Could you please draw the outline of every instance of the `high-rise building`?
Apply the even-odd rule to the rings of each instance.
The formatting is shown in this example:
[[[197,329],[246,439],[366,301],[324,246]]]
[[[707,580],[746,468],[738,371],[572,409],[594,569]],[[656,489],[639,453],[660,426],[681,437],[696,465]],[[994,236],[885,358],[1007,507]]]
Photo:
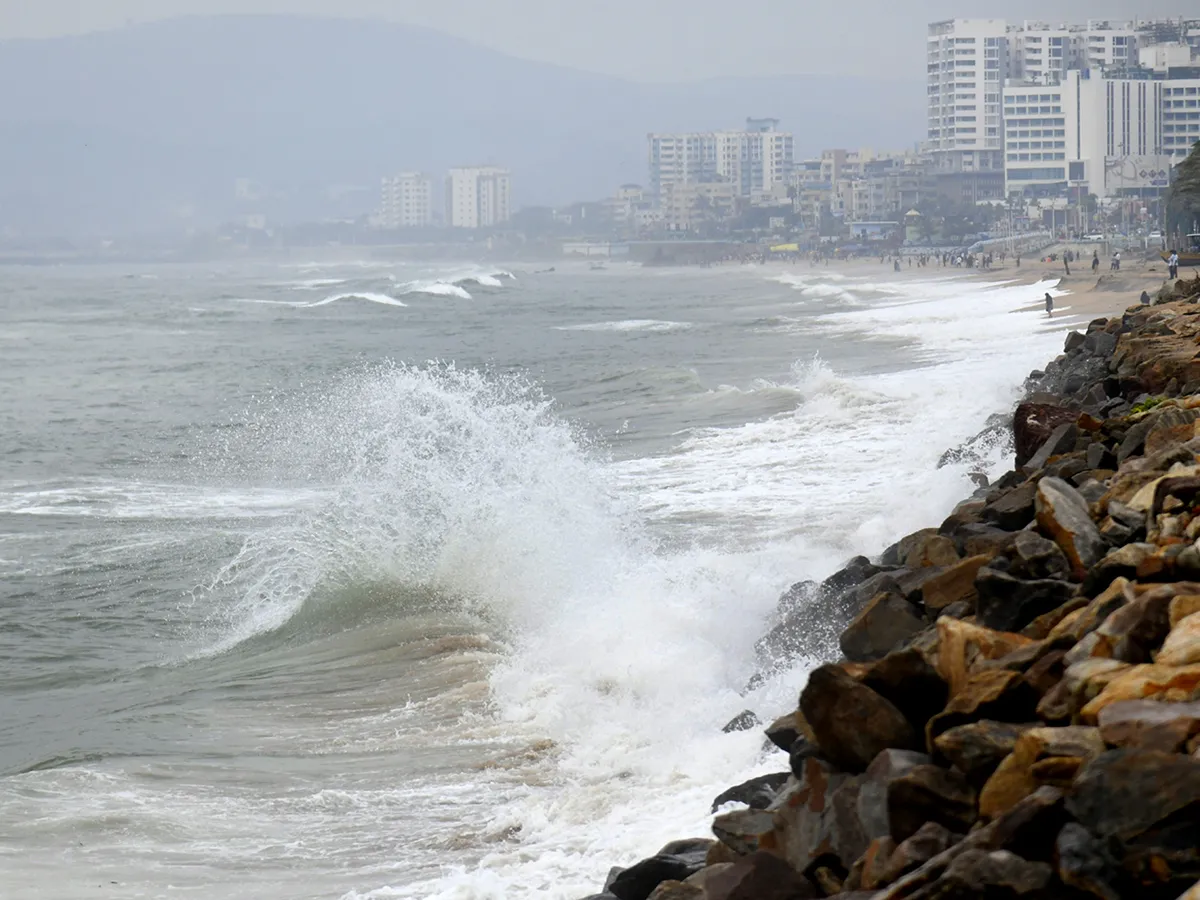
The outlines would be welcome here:
[[[450,170],[447,180],[447,201],[446,220],[451,227],[476,229],[493,227],[508,221],[511,217],[511,173],[506,169],[487,166],[454,168]]]
[[[929,24],[927,44],[927,69],[928,143],[935,167],[941,172],[998,172],[1003,166],[1003,146],[1001,134],[1001,90],[1009,71],[1007,29],[1006,21],[998,19],[955,19]]]
[[[737,196],[747,197],[787,186],[794,162],[794,136],[778,130],[778,119],[747,119],[745,131],[702,132],[669,134],[655,133],[648,135],[649,188],[652,195],[661,199],[670,188],[697,184],[720,183],[732,185]]]
[[[385,177],[382,181],[379,227],[390,229],[429,227],[433,222],[433,181],[428,175],[414,172],[406,172],[390,178]]]

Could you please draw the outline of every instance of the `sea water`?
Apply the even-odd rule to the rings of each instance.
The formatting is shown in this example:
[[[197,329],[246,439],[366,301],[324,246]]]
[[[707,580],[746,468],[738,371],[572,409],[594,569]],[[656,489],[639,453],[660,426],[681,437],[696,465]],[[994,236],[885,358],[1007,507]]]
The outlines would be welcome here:
[[[783,767],[757,731],[723,734],[722,725],[746,708],[766,719],[792,708],[813,660],[789,660],[760,684],[755,649],[789,583],[828,575],[853,553],[873,554],[908,530],[937,524],[972,487],[968,465],[937,466],[943,452],[978,433],[989,414],[1010,409],[1024,375],[1056,354],[1062,334],[1030,307],[1050,286],[873,265],[671,269],[431,265],[317,260],[182,266],[14,268],[0,270],[0,890],[4,898],[575,898],[598,890],[610,865],[633,863],[673,838],[707,835],[712,796],[739,780]],[[1004,471],[1008,447],[994,446],[973,467]]]

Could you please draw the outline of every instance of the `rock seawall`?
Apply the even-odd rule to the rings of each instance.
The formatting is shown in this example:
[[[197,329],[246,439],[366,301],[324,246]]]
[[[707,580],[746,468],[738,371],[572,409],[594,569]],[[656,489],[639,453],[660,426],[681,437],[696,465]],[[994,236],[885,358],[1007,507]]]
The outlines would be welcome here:
[[[716,816],[712,837],[678,841],[630,867],[614,869],[597,900],[869,900],[988,898],[1200,900],[1200,283],[1178,281],[1158,302],[1067,336],[1064,354],[1030,379],[1012,422],[1017,467],[958,506],[940,526],[908,535],[873,561],[858,557],[822,584],[796,584],[781,600],[780,624],[758,643],[765,663],[804,653],[831,660],[813,671],[796,705],[766,728],[767,737],[787,756],[786,770],[730,789],[713,806],[738,801],[747,806]],[[756,727],[757,717],[747,712],[729,727]]]

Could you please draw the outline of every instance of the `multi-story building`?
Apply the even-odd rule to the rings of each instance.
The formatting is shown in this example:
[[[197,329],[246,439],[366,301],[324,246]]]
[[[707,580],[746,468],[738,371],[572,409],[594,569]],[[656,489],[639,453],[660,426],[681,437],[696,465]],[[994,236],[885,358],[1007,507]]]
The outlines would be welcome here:
[[[1003,147],[1001,133],[1001,89],[1009,70],[1008,58],[1007,23],[1000,19],[955,19],[929,24],[927,44],[927,69],[928,141],[935,168],[941,171],[963,173],[999,171],[1003,165]]]
[[[511,175],[507,169],[485,166],[456,168],[450,170],[447,180],[447,201],[446,220],[451,227],[475,229],[493,227],[508,221],[511,216]]]
[[[386,177],[382,180],[381,203],[378,221],[381,228],[391,229],[428,227],[434,223],[433,181],[428,175],[414,172],[405,172],[393,177]]]
[[[734,185],[722,182],[709,182],[688,184],[667,184],[660,199],[663,225],[670,231],[700,231],[704,228],[732,218],[737,213],[738,195]]]
[[[1174,164],[1181,162],[1200,139],[1200,72],[1194,77],[1170,79],[1162,83],[1163,100],[1162,119],[1162,152],[1171,157]]]
[[[649,187],[651,194],[661,199],[671,186],[718,182],[732,185],[738,196],[746,197],[787,185],[794,161],[794,139],[792,134],[778,130],[778,119],[748,119],[746,131],[730,131],[648,135]]]

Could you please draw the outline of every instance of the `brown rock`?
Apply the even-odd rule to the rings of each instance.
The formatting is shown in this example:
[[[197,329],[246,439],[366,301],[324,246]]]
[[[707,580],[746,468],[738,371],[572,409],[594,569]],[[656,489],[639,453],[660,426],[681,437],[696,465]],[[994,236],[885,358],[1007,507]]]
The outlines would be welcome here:
[[[1020,735],[1034,726],[1029,724],[1016,724],[984,720],[955,727],[939,735],[935,741],[935,756],[948,761],[965,774],[969,782],[977,787],[981,787],[1003,759],[1012,752]]]
[[[1171,629],[1155,659],[1158,665],[1182,666],[1200,662],[1200,614],[1193,614],[1182,619]]]
[[[830,866],[817,866],[810,874],[811,880],[816,884],[821,896],[829,897],[841,894],[844,886],[844,881]]]
[[[973,673],[961,690],[951,698],[944,711],[930,720],[926,730],[927,745],[932,749],[936,738],[945,731],[956,726],[986,718],[1014,722],[1029,721],[1033,716],[1037,695],[1019,673],[997,670]]]
[[[1181,752],[1191,739],[1200,732],[1200,701],[1180,703],[1165,703],[1148,700],[1130,700],[1111,704],[1100,711],[1098,718],[1101,737],[1110,746],[1121,748],[1152,750],[1169,753]]]
[[[1065,622],[1078,619],[1089,602],[1086,597],[1072,597],[1064,604],[1049,612],[1037,617],[1020,632],[1025,636],[1035,640],[1043,640],[1048,638],[1051,633]]]
[[[1117,577],[1097,597],[1086,603],[1083,609],[1065,617],[1051,629],[1047,636],[1048,640],[1055,641],[1060,639],[1078,641],[1097,628],[1115,611],[1126,604],[1133,595],[1130,589],[1130,581],[1123,577]]]
[[[1076,595],[1076,586],[1060,579],[1023,580],[989,565],[979,569],[975,584],[978,597],[976,603],[976,619],[979,624],[999,631],[1018,632],[1037,618],[1061,607]]]
[[[926,823],[933,822],[959,833],[967,832],[976,819],[976,794],[961,773],[931,765],[917,766],[909,772],[893,780],[888,786],[888,807],[890,831],[893,838],[903,842],[913,835]]]
[[[986,819],[993,819],[1012,808],[1020,801],[1045,784],[1057,782],[1064,779],[1064,769],[1072,776],[1083,760],[1097,756],[1106,749],[1097,729],[1076,727],[1055,728],[1039,727],[1025,731],[1017,741],[1012,753],[1003,760],[984,786],[979,796],[979,814]],[[1047,760],[1057,760],[1052,766],[1037,769],[1038,764]]]
[[[1006,850],[988,851],[980,849],[968,849],[954,858],[940,878],[932,885],[930,891],[913,894],[914,900],[974,900],[986,897],[1025,898],[1043,898],[1053,876],[1053,869],[1046,863],[1028,861]]]
[[[1065,554],[1077,579],[1082,580],[1088,571],[1107,551],[1107,545],[1090,516],[1087,503],[1075,488],[1060,478],[1047,477],[1038,482],[1035,498],[1036,516],[1039,528],[1056,542]]]
[[[887,835],[872,841],[866,850],[852,866],[843,886],[844,890],[857,890],[861,887],[872,891],[886,884],[884,876],[892,855],[896,848],[896,843]]]
[[[679,881],[664,881],[659,884],[649,896],[648,900],[705,900],[705,893],[703,889],[694,885]]]
[[[761,849],[777,850],[774,813],[764,810],[745,809],[735,811],[718,816],[714,819],[712,827],[717,838],[739,856],[754,853]]]
[[[1200,881],[1197,881],[1195,885],[1194,885],[1178,898],[1178,900],[1200,900]]]
[[[885,867],[879,874],[875,887],[883,887],[917,869],[955,844],[959,837],[937,823],[928,822],[896,848],[887,862]]]
[[[946,570],[925,583],[922,590],[924,607],[935,614],[954,603],[965,601],[969,603],[975,599],[976,595],[974,583],[979,570],[991,560],[991,555],[975,555],[948,566]]]
[[[1195,594],[1179,594],[1172,599],[1169,609],[1169,618],[1172,628],[1185,618],[1194,614],[1200,612],[1200,593]]]
[[[1018,467],[1024,466],[1059,426],[1072,424],[1078,420],[1078,412],[1064,407],[1026,402],[1019,405],[1015,411],[1013,425],[1016,448],[1016,463]]]
[[[943,618],[937,621],[938,638],[937,670],[942,679],[948,683],[952,697],[960,691],[967,682],[973,669],[981,661],[996,659],[1033,642],[1029,639],[1017,634],[995,631],[955,619]]]
[[[1113,611],[1095,631],[1085,637],[1067,653],[1066,662],[1068,666],[1088,658],[1111,658],[1130,663],[1149,662],[1151,650],[1159,646],[1170,631],[1169,606],[1176,590],[1176,585],[1161,585],[1137,594],[1128,602]]]
[[[707,864],[704,868],[690,876],[684,880],[686,884],[693,885],[704,890],[713,876],[727,870],[732,866],[733,860],[715,864]],[[713,842],[713,846],[724,846],[717,842]]]
[[[1044,695],[1037,705],[1037,715],[1048,722],[1067,721],[1074,717],[1085,704],[1098,695],[1111,682],[1130,669],[1131,665],[1116,660],[1097,658],[1086,660],[1066,668],[1059,684]]]
[[[920,542],[910,550],[904,562],[905,567],[916,569],[934,566],[941,567],[954,565],[960,560],[953,541],[935,532]]]
[[[1190,700],[1200,687],[1200,664],[1180,667],[1149,665],[1134,666],[1120,673],[1107,684],[1101,692],[1080,710],[1080,719],[1087,723],[1096,723],[1100,712],[1107,706],[1124,700],[1159,699],[1170,702]]]
[[[1033,521],[1035,514],[1035,497],[1037,486],[1035,482],[1028,482],[1005,493],[985,507],[982,514],[983,519],[1006,531],[1014,532],[1020,530]]]
[[[718,865],[735,862],[741,858],[740,854],[727,844],[721,841],[715,841],[706,853],[705,862],[706,867],[711,868]]]
[[[1060,683],[1065,672],[1065,650],[1049,650],[1035,662],[1025,671],[1024,676],[1026,681],[1039,697],[1045,696]]]
[[[874,596],[843,632],[840,637],[840,648],[847,659],[857,662],[867,662],[881,659],[893,649],[921,631],[926,625],[917,608],[898,594],[885,592]]]
[[[811,739],[811,732],[798,710],[779,717],[766,728],[765,733],[771,742],[784,751],[788,751],[799,737],[803,736]]]
[[[713,875],[708,879],[704,889],[707,900],[812,900],[820,895],[812,884],[776,855],[765,852],[756,852]]]
[[[915,746],[917,739],[913,728],[894,705],[870,688],[856,681],[837,666],[827,665],[814,669],[800,697],[800,710],[813,731],[816,744],[824,756],[844,771],[861,773],[879,752],[889,747],[910,748]]]
[[[1080,773],[1066,802],[1067,810],[1090,832],[1101,837],[1115,837],[1128,843],[1167,818],[1200,804],[1200,763],[1185,756],[1152,751],[1120,749],[1108,751],[1091,760]]]
[[[836,772],[819,760],[811,758],[805,761],[804,776],[785,790],[772,806],[773,818],[770,837],[759,837],[757,848],[776,852],[798,871],[807,871],[814,862],[825,857],[836,857],[846,869],[862,854],[870,841],[857,817],[858,795],[863,779],[859,777],[851,778]]]
[[[921,730],[929,719],[942,710],[948,697],[948,687],[929,660],[932,652],[914,641],[914,645],[893,652],[873,665],[861,682],[895,705],[913,726]],[[931,630],[928,637],[936,641],[936,630]],[[924,633],[917,640],[925,641]]]
[[[857,816],[869,841],[891,834],[889,805],[889,795],[892,782],[923,766],[929,765],[932,761],[928,755],[914,751],[889,749],[880,753],[867,769],[857,800]]]

